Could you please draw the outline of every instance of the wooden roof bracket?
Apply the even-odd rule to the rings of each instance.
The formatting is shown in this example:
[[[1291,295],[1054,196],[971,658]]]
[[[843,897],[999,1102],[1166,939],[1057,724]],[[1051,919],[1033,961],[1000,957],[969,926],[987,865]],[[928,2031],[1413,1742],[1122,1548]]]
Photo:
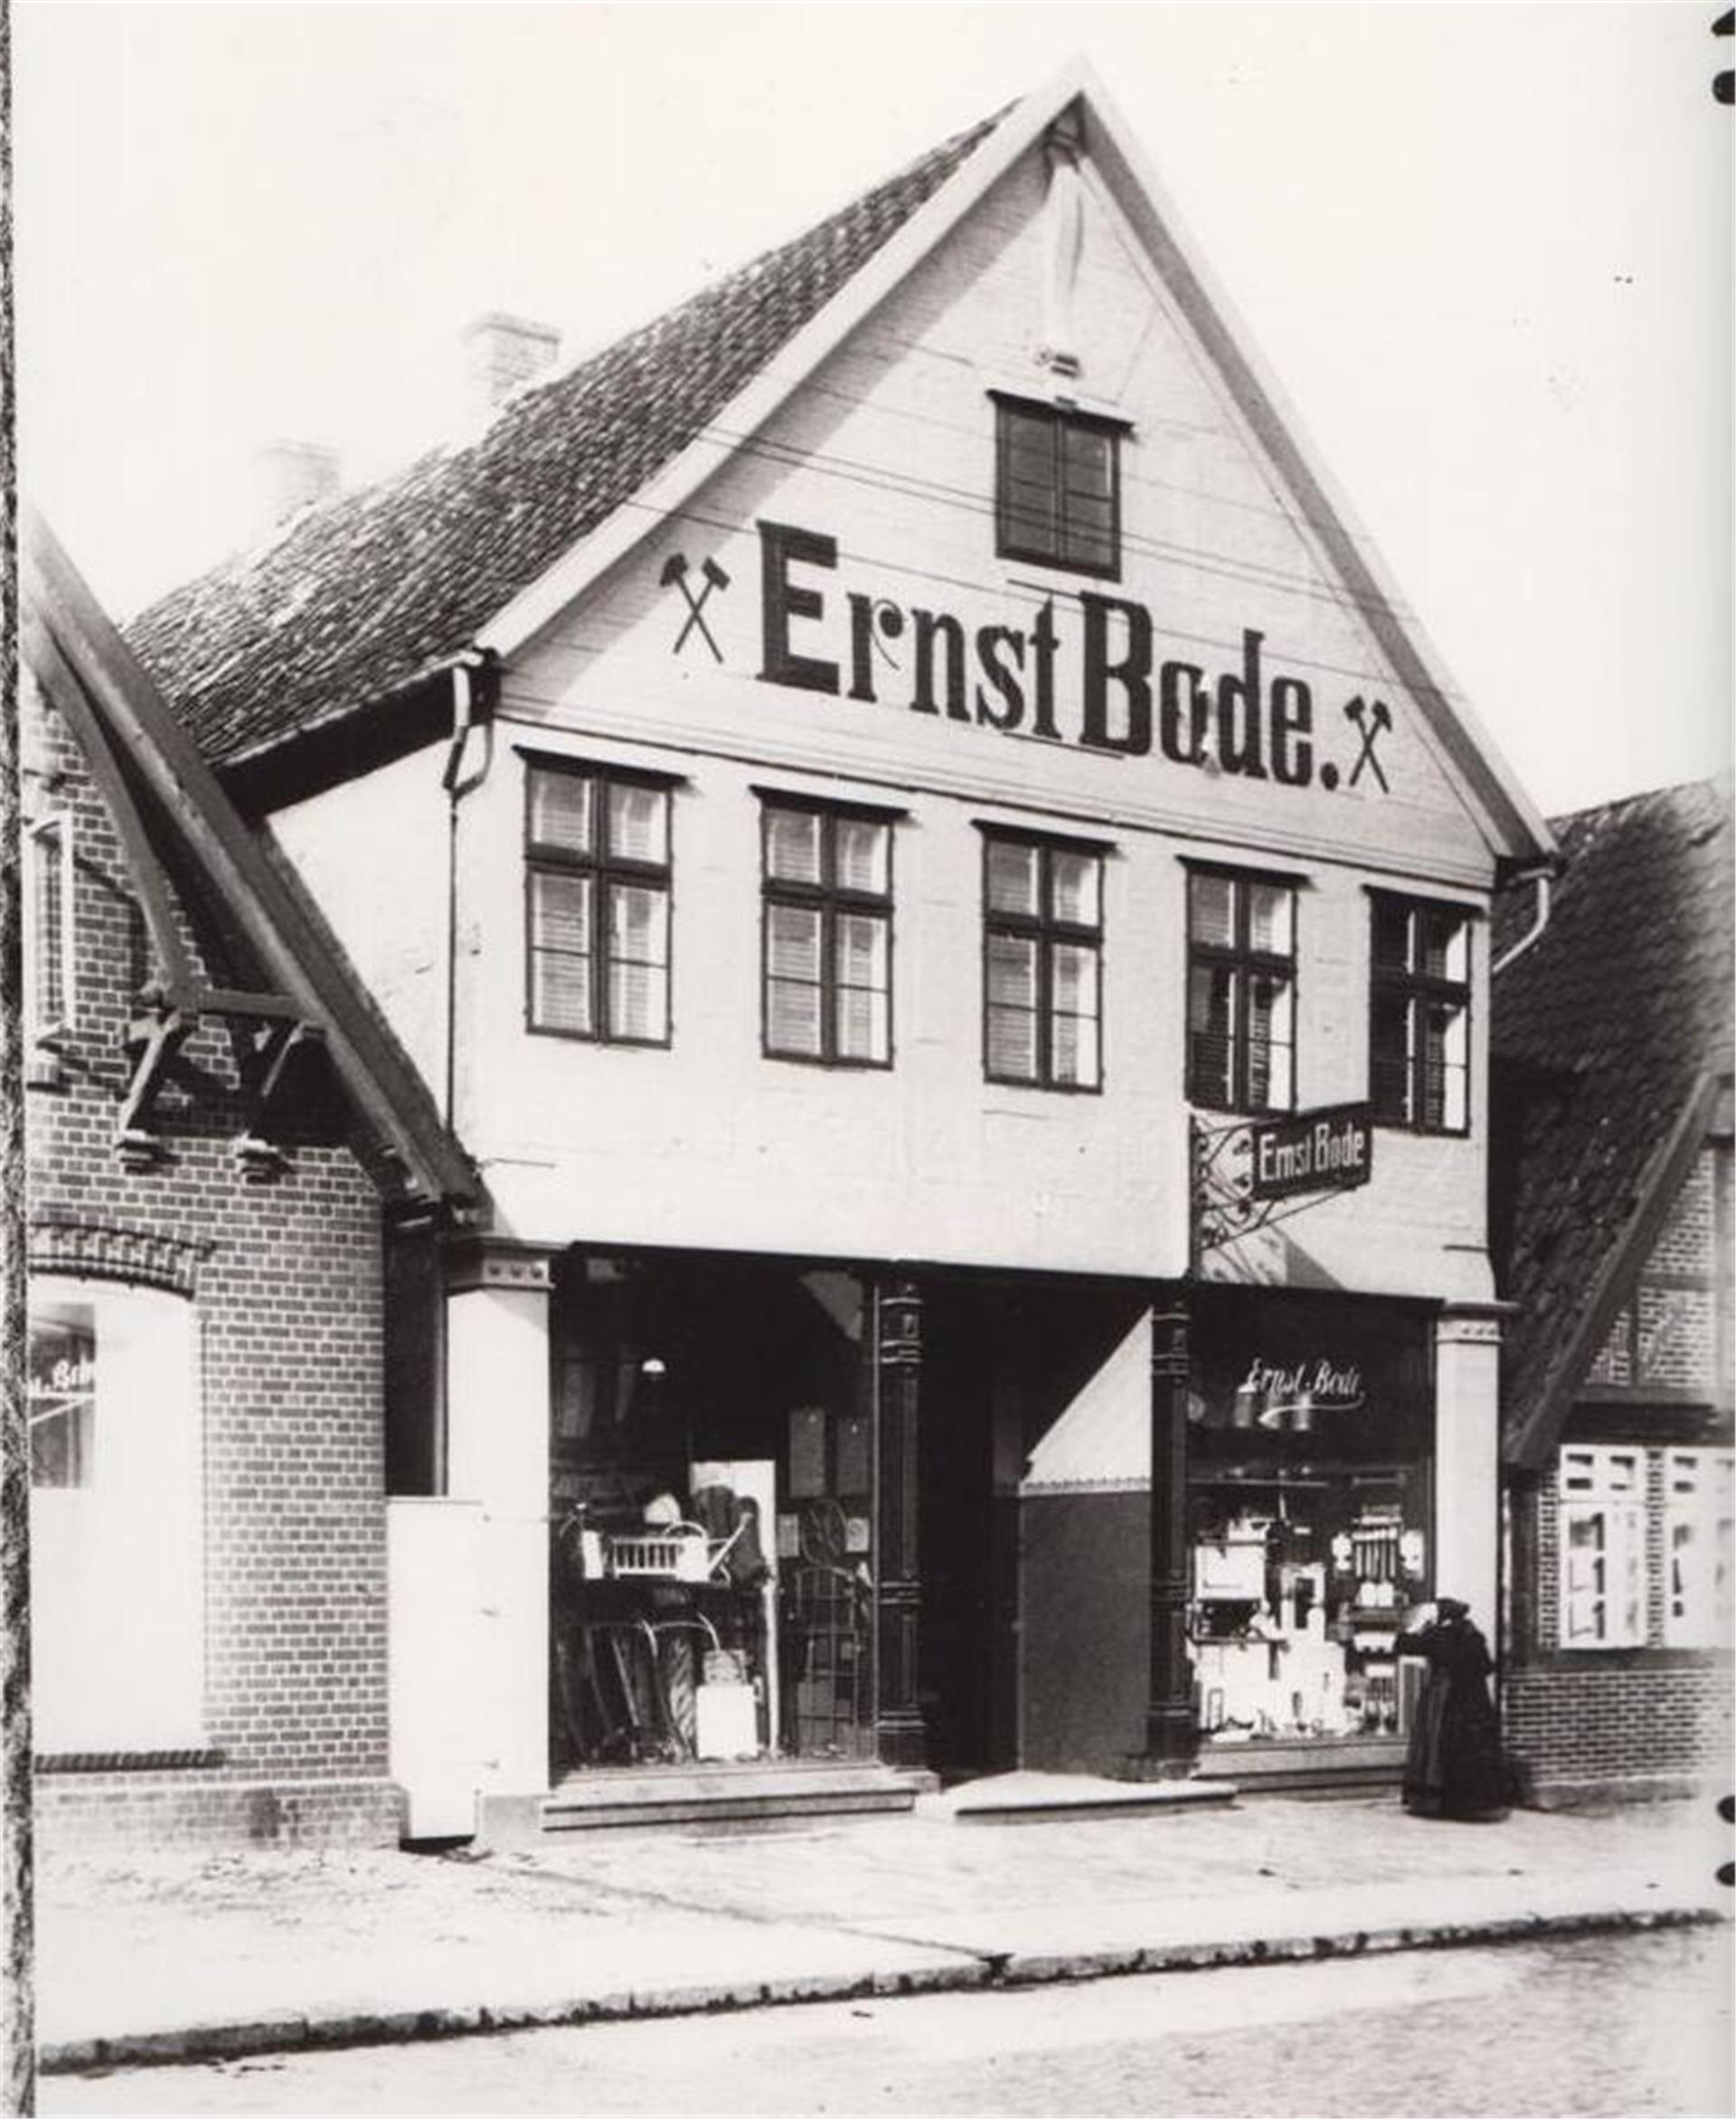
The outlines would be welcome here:
[[[265,1115],[276,1095],[291,1050],[322,1033],[287,995],[212,987],[196,977],[174,913],[169,881],[144,820],[143,812],[99,715],[45,623],[27,599],[22,612],[30,664],[77,743],[113,825],[146,922],[157,974],[137,996],[142,1012],[128,1024],[125,1042],[133,1062],[131,1077],[118,1116],[114,1140],[123,1167],[135,1173],[156,1166],[165,1155],[150,1122],[156,1095],[181,1046],[208,1013],[265,1019],[267,1027],[243,1056],[243,1099],[249,1116],[235,1147],[245,1174],[256,1182],[281,1170],[286,1158],[268,1138]]]

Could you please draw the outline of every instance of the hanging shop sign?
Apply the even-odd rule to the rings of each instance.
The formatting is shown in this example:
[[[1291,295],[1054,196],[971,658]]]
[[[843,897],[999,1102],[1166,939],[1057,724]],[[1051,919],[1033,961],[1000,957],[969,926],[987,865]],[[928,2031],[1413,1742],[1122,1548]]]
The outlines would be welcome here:
[[[1075,599],[1045,596],[1024,624],[995,622],[1002,610],[910,605],[849,582],[835,535],[797,525],[758,521],[760,568],[759,681],[1123,757],[1153,755],[1173,764],[1293,787],[1391,792],[1382,743],[1395,725],[1392,708],[1382,698],[1319,702],[1309,681],[1278,665],[1261,629],[1245,624],[1226,667],[1162,655],[1162,614],[1129,598],[1081,589]],[[713,561],[670,553],[658,577],[675,600],[675,652],[726,659],[705,608],[731,587],[731,575]]]
[[[1367,1183],[1372,1174],[1373,1130],[1371,1106],[1359,1102],[1253,1123],[1250,1129],[1249,1197],[1258,1200],[1277,1200],[1305,1193],[1348,1190]]]

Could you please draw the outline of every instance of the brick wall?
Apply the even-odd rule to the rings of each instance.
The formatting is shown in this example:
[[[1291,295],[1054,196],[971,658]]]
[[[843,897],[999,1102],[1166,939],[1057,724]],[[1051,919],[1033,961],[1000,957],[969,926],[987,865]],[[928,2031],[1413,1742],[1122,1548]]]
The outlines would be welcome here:
[[[385,1526],[382,1467],[380,1205],[374,1187],[342,1139],[342,1114],[317,1052],[298,1076],[281,1170],[261,1180],[244,1174],[234,1147],[244,1116],[233,1036],[250,1035],[246,1024],[208,1018],[183,1047],[152,1121],[163,1154],[154,1168],[123,1169],[113,1140],[131,1069],[123,1040],[148,962],[142,919],[117,833],[67,730],[26,684],[23,699],[26,817],[71,812],[76,846],[76,1014],[53,1083],[27,1091],[27,1197],[35,1264],[69,1272],[97,1259],[110,1278],[167,1257],[191,1280],[202,1357],[205,1566],[205,1738],[223,1762],[215,1770],[43,1774],[38,1783],[45,1832],[196,1833],[224,1837],[393,1836],[397,1802],[387,1775]],[[214,983],[241,983],[235,968],[201,952],[183,913],[183,935]]]
[[[1560,1649],[1560,1502],[1556,1468],[1552,1463],[1535,1487],[1515,1499],[1515,1508],[1529,1513],[1515,1548],[1535,1556],[1529,1597],[1502,1686],[1505,1741],[1533,1798],[1544,1804],[1582,1797],[1675,1792],[1708,1779],[1728,1782],[1736,1726],[1732,1662],[1728,1650],[1665,1648],[1665,1452],[1647,1451],[1646,1493],[1646,1641],[1643,1647],[1564,1651]]]

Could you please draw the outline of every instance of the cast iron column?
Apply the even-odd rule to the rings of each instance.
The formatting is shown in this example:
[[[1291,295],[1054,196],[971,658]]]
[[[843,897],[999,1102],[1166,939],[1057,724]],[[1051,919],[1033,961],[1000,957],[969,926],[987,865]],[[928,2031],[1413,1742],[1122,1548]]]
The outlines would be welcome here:
[[[921,1357],[921,1298],[914,1283],[900,1281],[882,1285],[876,1307],[876,1352],[878,1395],[878,1560],[876,1594],[877,1668],[875,1731],[877,1755],[886,1764],[919,1767],[926,1762],[926,1737],[918,1696],[920,1584],[919,1549],[919,1462]]]
[[[1194,1758],[1198,1742],[1186,1634],[1190,1560],[1186,1525],[1190,1367],[1188,1291],[1184,1286],[1175,1288],[1153,1306],[1151,1378],[1152,1456],[1150,1499],[1149,1688],[1143,1770],[1159,1775],[1185,1774]]]

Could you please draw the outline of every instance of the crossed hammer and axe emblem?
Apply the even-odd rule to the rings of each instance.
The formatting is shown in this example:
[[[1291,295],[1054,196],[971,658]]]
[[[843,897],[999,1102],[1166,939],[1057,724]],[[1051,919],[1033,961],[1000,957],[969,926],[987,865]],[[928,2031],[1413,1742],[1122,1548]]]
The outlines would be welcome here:
[[[1355,787],[1365,767],[1369,769],[1382,791],[1390,793],[1390,787],[1374,750],[1380,735],[1392,726],[1392,714],[1384,702],[1377,699],[1369,706],[1359,695],[1346,704],[1343,712],[1356,725],[1361,742],[1361,748],[1349,776],[1348,786]]]
[[[678,587],[688,612],[675,642],[673,652],[679,656],[690,637],[697,630],[720,664],[725,659],[703,617],[704,607],[714,591],[727,588],[731,578],[725,570],[709,555],[702,561],[698,571],[703,576],[703,585],[696,592],[688,578],[688,563],[684,553],[672,553],[664,563],[659,578],[661,585]]]

